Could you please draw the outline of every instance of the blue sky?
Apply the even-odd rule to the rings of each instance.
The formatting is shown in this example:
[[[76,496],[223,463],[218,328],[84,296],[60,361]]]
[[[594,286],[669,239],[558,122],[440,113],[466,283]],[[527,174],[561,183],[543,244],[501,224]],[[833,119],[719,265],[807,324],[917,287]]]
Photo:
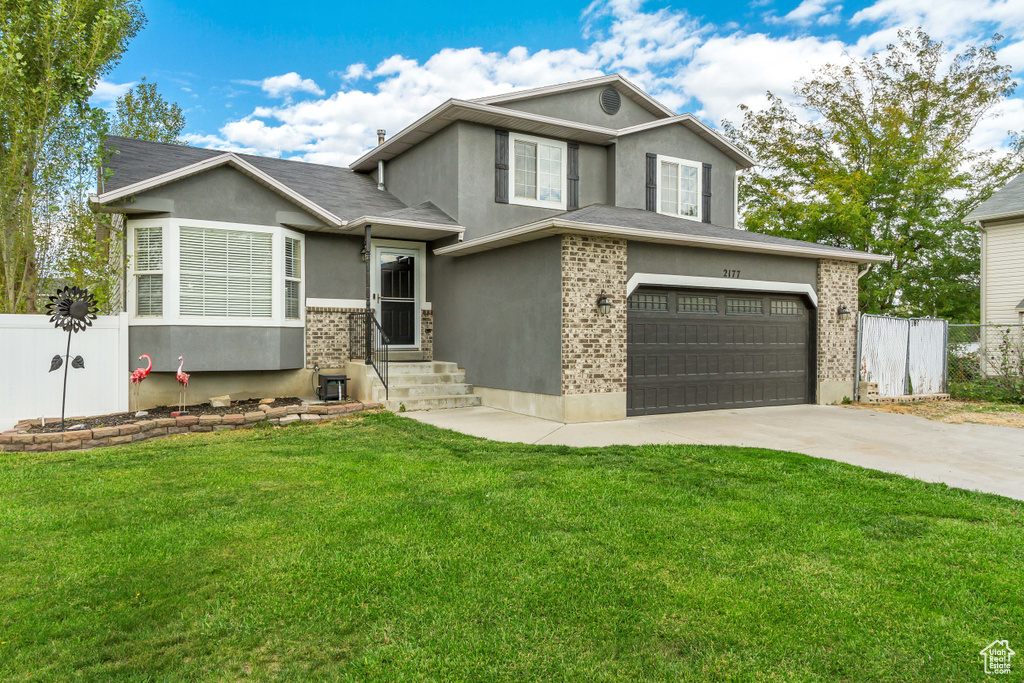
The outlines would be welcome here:
[[[392,134],[449,97],[471,98],[618,71],[676,110],[694,112],[713,125],[736,116],[737,104],[760,105],[765,90],[787,94],[795,80],[827,62],[868,55],[892,40],[898,28],[921,26],[954,50],[998,32],[1007,37],[1000,55],[1024,74],[1024,0],[758,0],[691,3],[626,0],[595,0],[590,4],[560,0],[522,0],[517,3],[332,3],[303,0],[289,2],[142,0],[149,21],[117,68],[98,85],[92,101],[104,107],[141,77],[157,82],[161,92],[187,110],[187,139],[191,144],[344,165],[375,142],[374,130],[382,126]],[[1016,98],[1006,107],[1002,118],[978,131],[977,145],[998,146],[1009,129],[1024,130],[1024,99]]]

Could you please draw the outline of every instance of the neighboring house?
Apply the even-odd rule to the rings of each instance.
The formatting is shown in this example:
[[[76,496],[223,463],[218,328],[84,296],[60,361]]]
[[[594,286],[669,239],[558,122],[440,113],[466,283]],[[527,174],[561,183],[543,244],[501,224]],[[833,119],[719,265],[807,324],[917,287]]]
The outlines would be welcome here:
[[[981,231],[981,323],[1002,324],[1024,324],[1024,174],[1014,179],[971,212],[964,220],[977,225]]]
[[[144,402],[165,401],[176,393],[172,374],[181,353],[193,378],[189,396],[198,401],[217,394],[308,394],[312,367],[346,371],[358,396],[382,396],[381,384],[366,364],[365,319],[368,304],[390,340],[391,360],[422,363],[391,366],[391,407],[487,404],[567,422],[691,410],[838,401],[854,392],[858,263],[885,261],[888,257],[737,230],[736,178],[755,161],[690,114],[677,115],[629,82],[616,75],[470,101],[450,100],[343,168],[115,138],[108,176],[94,203],[97,210],[126,215],[127,281],[131,355],[153,355],[155,372],[144,386]]]

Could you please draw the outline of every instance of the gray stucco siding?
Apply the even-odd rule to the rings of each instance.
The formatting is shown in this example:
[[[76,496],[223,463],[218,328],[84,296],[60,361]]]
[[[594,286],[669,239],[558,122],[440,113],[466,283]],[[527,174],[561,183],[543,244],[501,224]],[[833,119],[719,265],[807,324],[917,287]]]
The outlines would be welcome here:
[[[186,372],[217,371],[253,371],[299,369],[304,367],[304,329],[300,327],[278,327],[174,325],[170,326],[155,325],[147,326],[129,326],[129,358],[136,358],[145,352],[153,358],[153,372],[171,372],[178,369],[178,355],[184,355]]]
[[[561,209],[550,209],[495,202],[494,173],[495,169],[494,128],[466,122],[459,122],[459,199],[458,222],[466,228],[465,240],[471,239],[553,216],[561,213]],[[604,147],[580,143],[580,206],[607,202],[607,155]]]
[[[233,168],[222,166],[140,194],[139,198],[156,200],[173,201],[173,210],[162,215],[178,218],[273,226],[279,225],[277,212],[303,215],[308,218],[308,225],[324,226],[322,222],[303,210],[296,204]]]
[[[459,258],[434,257],[428,270],[434,317],[434,358],[458,362],[466,371],[467,382],[483,387],[542,394],[561,395],[561,240],[555,237]]]
[[[617,141],[614,167],[615,179],[615,205],[629,208],[646,209],[646,153],[652,153],[670,156],[712,165],[712,223],[725,227],[735,227],[734,180],[737,168],[735,163],[715,147],[681,125],[669,125],[622,137]]]
[[[630,278],[637,273],[664,274],[723,278],[725,270],[739,271],[739,279],[806,284],[817,290],[817,259],[667,245],[642,242],[628,242],[627,247],[627,273]]]
[[[366,264],[362,261],[361,252],[364,243],[361,237],[333,235],[311,232],[306,232],[305,237],[306,268],[305,273],[305,294],[307,298],[346,299],[363,299],[365,295],[365,274]]]
[[[602,86],[561,93],[501,104],[497,106],[588,124],[618,129],[649,122],[659,118],[628,97],[620,90],[621,105],[619,111],[613,115],[606,114],[600,105],[600,96],[606,86]]]
[[[460,136],[457,124],[452,124],[389,161],[385,162],[384,177],[386,189],[407,205],[414,206],[430,201],[458,222],[459,219],[459,181],[460,177],[459,154]],[[493,158],[493,139],[491,145],[491,155]],[[376,179],[376,170],[370,175]]]

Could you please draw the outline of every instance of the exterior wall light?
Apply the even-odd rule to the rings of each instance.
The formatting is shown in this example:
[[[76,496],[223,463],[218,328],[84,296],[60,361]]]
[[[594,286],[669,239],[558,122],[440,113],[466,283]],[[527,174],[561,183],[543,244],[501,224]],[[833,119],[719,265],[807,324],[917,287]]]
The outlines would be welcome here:
[[[609,315],[611,308],[611,303],[603,290],[597,300],[596,304],[599,311],[602,315]]]
[[[361,258],[364,263],[369,261],[370,254],[364,242],[364,244],[360,252]]]
[[[851,311],[844,305],[840,304],[837,310],[837,315],[838,319],[842,322],[848,321],[852,315]]]

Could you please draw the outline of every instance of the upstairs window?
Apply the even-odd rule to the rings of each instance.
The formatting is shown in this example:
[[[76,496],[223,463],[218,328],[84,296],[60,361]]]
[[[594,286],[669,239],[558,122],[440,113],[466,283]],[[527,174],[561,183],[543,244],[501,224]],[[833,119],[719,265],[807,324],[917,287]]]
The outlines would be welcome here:
[[[701,192],[701,163],[659,155],[657,159],[658,163],[657,200],[658,212],[663,214],[677,216],[700,221],[699,211]]]
[[[510,178],[511,190],[509,194],[511,203],[564,210],[566,206],[566,171],[567,149],[566,143],[515,134],[510,134],[510,140],[512,149]]]

